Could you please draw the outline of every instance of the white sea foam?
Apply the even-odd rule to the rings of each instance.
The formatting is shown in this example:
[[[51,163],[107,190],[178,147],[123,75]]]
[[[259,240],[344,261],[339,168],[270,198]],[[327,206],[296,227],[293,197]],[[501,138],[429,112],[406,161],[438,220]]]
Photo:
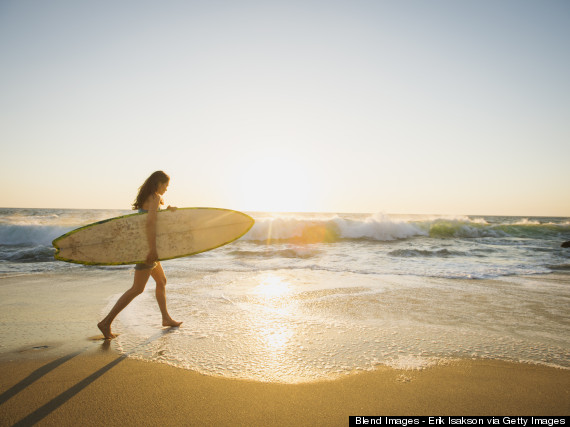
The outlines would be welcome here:
[[[178,330],[156,336],[160,315],[150,289],[121,316],[118,327],[120,349],[133,357],[170,364],[210,375],[290,383],[329,378],[382,365],[404,370],[423,369],[453,358],[493,358],[516,361],[523,360],[569,368],[570,364],[564,299],[552,300],[527,277],[524,284],[517,281],[482,282],[466,287],[464,283],[406,276],[375,277],[304,270],[249,273],[220,272],[185,283],[169,284],[169,306],[174,317],[186,323]],[[520,302],[529,300],[549,310],[548,318],[532,315],[533,308]],[[562,286],[551,289],[566,295],[567,287]]]
[[[381,241],[388,241],[416,236],[427,236],[426,232],[415,225],[411,223],[391,219],[387,216],[383,214],[375,214],[363,220],[357,221],[353,221],[341,218],[336,218],[335,222],[338,226],[340,230],[340,236],[343,238],[358,238],[371,239]]]
[[[51,245],[52,240],[73,229],[69,227],[57,226],[40,225],[34,226],[24,225],[0,224],[0,244],[7,245],[38,244],[37,245]]]
[[[430,367],[436,365],[441,361],[437,358],[430,358],[414,355],[409,354],[402,356],[398,356],[385,362],[385,366],[386,365],[395,369],[406,370],[419,370]]]
[[[542,223],[538,220],[530,220],[527,218],[525,218],[523,219],[513,223],[513,225],[539,225]]]

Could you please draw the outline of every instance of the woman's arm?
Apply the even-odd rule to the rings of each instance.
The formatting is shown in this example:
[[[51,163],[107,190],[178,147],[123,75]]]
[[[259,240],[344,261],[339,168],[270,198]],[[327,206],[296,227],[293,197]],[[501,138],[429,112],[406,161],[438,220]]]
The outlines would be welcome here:
[[[146,260],[147,264],[151,264],[155,262],[158,258],[157,250],[156,245],[156,231],[157,213],[160,202],[160,197],[153,195],[150,199],[149,207],[147,216],[146,227],[147,239],[149,247],[149,251]]]

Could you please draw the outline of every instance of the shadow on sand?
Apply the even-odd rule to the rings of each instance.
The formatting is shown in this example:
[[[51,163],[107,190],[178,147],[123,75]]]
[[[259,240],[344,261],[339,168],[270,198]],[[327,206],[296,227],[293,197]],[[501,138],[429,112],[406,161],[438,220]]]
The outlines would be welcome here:
[[[62,357],[51,362],[39,368],[33,372],[27,377],[0,395],[0,405],[1,405],[33,383],[54,369],[81,353],[81,350]]]
[[[145,346],[157,339],[170,333],[177,328],[171,328],[162,331],[150,337],[142,343],[126,354],[118,356],[117,358],[82,380],[57,396],[16,423],[13,426],[30,426],[40,421],[72,398],[77,394],[114,367],[140,348]],[[24,379],[9,389],[0,396],[0,405],[4,403],[25,389],[39,379],[66,362],[85,351],[81,350],[70,354],[50,362],[39,368]],[[106,340],[101,344],[101,349],[108,350],[110,345],[110,341]]]

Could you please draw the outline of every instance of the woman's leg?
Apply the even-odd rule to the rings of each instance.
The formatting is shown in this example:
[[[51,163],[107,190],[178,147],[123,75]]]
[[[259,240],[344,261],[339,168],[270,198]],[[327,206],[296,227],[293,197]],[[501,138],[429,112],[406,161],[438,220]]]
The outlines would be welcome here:
[[[173,320],[170,316],[167,310],[166,301],[166,293],[165,289],[166,285],[166,277],[163,269],[160,263],[161,262],[157,262],[157,266],[152,270],[151,274],[156,283],[156,297],[162,316],[162,326],[168,326],[175,327],[180,326],[183,322],[178,322]]]
[[[116,336],[111,331],[111,325],[116,316],[137,296],[141,294],[144,290],[152,271],[151,269],[147,269],[143,270],[135,270],[133,283],[132,287],[125,292],[119,299],[106,317],[102,321],[97,324],[106,339],[111,339]]]

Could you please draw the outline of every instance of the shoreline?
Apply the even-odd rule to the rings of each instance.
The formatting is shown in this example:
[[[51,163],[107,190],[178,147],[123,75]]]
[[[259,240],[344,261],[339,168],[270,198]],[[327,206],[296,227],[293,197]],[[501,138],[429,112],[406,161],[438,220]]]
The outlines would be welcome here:
[[[430,416],[519,415],[570,415],[570,369],[538,364],[482,358],[445,359],[440,363],[417,370],[406,370],[379,365],[372,371],[357,371],[334,378],[291,384],[212,376],[162,363],[125,357],[116,349],[116,342],[95,341],[97,320],[107,304],[132,280],[130,270],[113,271],[108,274],[86,270],[79,281],[76,274],[55,273],[0,279],[0,299],[4,309],[0,317],[5,322],[0,345],[0,426],[27,425],[119,425],[319,425],[347,426],[349,416],[426,415]],[[569,272],[541,274],[539,279],[546,285],[563,289],[566,296]],[[500,280],[521,288],[538,276],[515,276]],[[169,275],[173,282],[190,279],[187,273]],[[483,283],[474,281],[456,281],[467,286]],[[67,317],[75,322],[61,322],[62,309]],[[192,348],[196,354],[203,350]],[[23,343],[17,347],[9,343]]]
[[[75,351],[91,351],[100,346],[95,339],[100,333],[96,326],[102,315],[126,288],[126,284],[132,280],[132,270],[112,271],[102,275],[100,271],[87,270],[79,277],[73,273],[57,273],[30,275],[4,279],[0,278],[1,323],[0,362],[37,358],[58,358]],[[542,341],[540,351],[535,347],[536,358],[504,352],[455,352],[452,345],[451,351],[437,352],[427,352],[425,366],[430,366],[430,361],[477,358],[536,364],[557,368],[570,369],[565,335],[567,330],[559,320],[560,327],[552,339],[559,337],[558,341],[552,341],[558,352],[556,361],[550,357],[548,342]],[[457,279],[452,282],[460,291],[474,286],[491,285],[504,290],[507,285],[513,288],[512,292],[522,289],[539,280],[544,288],[560,290],[551,297],[558,295],[558,301],[563,301],[567,294],[570,272],[556,272],[547,274],[479,280]],[[200,311],[190,311],[180,318],[186,321],[181,330],[191,336],[194,327],[197,337],[202,331],[202,320],[205,312],[203,306]],[[167,332],[156,320],[156,316],[150,319],[141,340],[161,337]],[[200,280],[202,273],[180,273],[171,275],[171,285],[187,288],[192,286],[179,282]],[[532,310],[547,321],[551,315],[564,316],[564,306],[559,302],[554,312]],[[380,358],[364,367],[347,363],[346,369],[338,377],[342,378],[352,368],[367,370],[371,365],[389,364]],[[133,345],[118,349],[114,339],[109,346],[118,353],[132,354]],[[208,374],[208,370],[201,370],[203,358],[182,369],[191,369]],[[147,286],[144,297],[150,298],[150,305],[154,308],[154,286]],[[462,350],[474,348],[475,341],[464,340],[456,347]],[[194,354],[208,354],[209,347],[190,347]],[[400,336],[393,337],[386,332],[388,339],[376,346],[398,342]],[[114,330],[129,339],[128,331],[121,330],[120,326]],[[405,364],[393,364],[394,368],[414,368]],[[270,368],[269,382],[274,379],[276,372]],[[496,306],[508,315],[507,309],[517,308],[512,305],[506,308]],[[489,336],[484,336],[479,344],[489,342]],[[422,359],[422,353],[417,350],[411,353]],[[396,301],[406,303],[399,294]],[[275,305],[273,300],[269,300],[270,309]],[[402,307],[415,309],[413,305],[409,304]],[[202,344],[201,340],[195,340],[193,344]],[[319,369],[318,376],[327,372]],[[397,310],[392,313],[398,321]],[[255,381],[260,376],[249,376]],[[177,305],[173,303],[172,308],[176,311]],[[520,348],[534,348],[524,346],[520,343]],[[338,307],[326,308],[332,311]],[[428,279],[435,282],[440,279]],[[456,310],[455,315],[462,315]],[[58,298],[53,297],[57,291]],[[66,321],[62,322],[62,314]]]
[[[40,357],[0,363],[0,425],[28,425],[40,421],[46,425],[87,425],[104,423],[108,425],[183,425],[188,424],[211,425],[348,425],[348,415],[570,415],[570,370],[544,366],[487,359],[462,359],[418,370],[403,370],[380,366],[373,371],[357,372],[341,378],[296,384],[269,383],[209,376],[159,363],[136,360],[100,349],[73,353],[57,358]]]

